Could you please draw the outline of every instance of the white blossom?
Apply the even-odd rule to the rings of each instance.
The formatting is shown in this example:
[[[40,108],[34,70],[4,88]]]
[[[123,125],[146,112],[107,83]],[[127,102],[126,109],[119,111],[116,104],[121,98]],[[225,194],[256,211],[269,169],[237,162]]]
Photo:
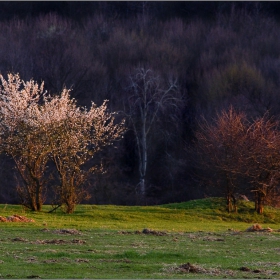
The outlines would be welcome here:
[[[43,182],[44,169],[49,159],[54,161],[61,180],[61,195],[65,192],[69,192],[69,187],[73,197],[77,196],[76,188],[81,185],[86,176],[82,166],[92,158],[96,152],[106,145],[110,145],[115,140],[121,138],[124,128],[124,123],[122,120],[119,124],[115,124],[115,115],[107,110],[107,101],[106,99],[100,107],[93,103],[88,111],[85,107],[78,106],[76,100],[70,97],[70,90],[64,88],[61,93],[55,96],[48,95],[44,88],[44,83],[38,84],[32,80],[25,82],[21,80],[18,74],[8,74],[8,81],[1,74],[0,77],[2,85],[0,89],[0,144],[1,150],[12,156],[26,185],[32,184],[32,180]],[[74,197],[73,203],[77,203]]]

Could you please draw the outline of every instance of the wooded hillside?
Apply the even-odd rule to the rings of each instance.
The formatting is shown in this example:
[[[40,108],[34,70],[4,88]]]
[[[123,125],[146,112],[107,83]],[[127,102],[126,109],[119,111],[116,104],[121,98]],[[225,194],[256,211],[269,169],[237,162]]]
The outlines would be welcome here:
[[[211,124],[215,123],[214,118],[223,110],[234,109],[245,114],[249,122],[264,116],[279,121],[280,105],[279,93],[280,75],[280,26],[278,12],[280,6],[277,2],[100,2],[0,2],[0,72],[5,78],[9,72],[18,73],[23,80],[45,81],[45,90],[52,95],[60,93],[64,87],[71,89],[71,97],[75,98],[79,105],[90,107],[92,101],[99,106],[107,99],[109,111],[119,113],[120,118],[125,118],[127,128],[123,139],[99,153],[98,158],[107,170],[106,174],[93,174],[88,185],[92,197],[86,203],[107,204],[153,204],[174,202],[214,195],[226,195],[226,190],[221,186],[224,179],[205,167],[198,157],[194,152],[194,145],[202,116]],[[21,203],[15,189],[22,181],[16,173],[12,159],[2,153],[0,165],[0,203]],[[238,177],[236,183],[238,191],[251,196],[251,188],[245,188],[250,182],[248,178]],[[47,199],[53,191],[50,185],[46,194]],[[141,187],[145,181],[145,192]]]

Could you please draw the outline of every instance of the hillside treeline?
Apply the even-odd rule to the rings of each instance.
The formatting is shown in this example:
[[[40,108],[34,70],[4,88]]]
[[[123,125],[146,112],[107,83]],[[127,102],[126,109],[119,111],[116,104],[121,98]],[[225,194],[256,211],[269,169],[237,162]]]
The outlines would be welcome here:
[[[211,124],[216,114],[231,107],[244,112],[249,119],[255,119],[265,114],[278,119],[280,110],[279,88],[280,78],[280,24],[272,17],[261,11],[257,5],[248,11],[232,5],[224,11],[219,8],[212,17],[189,17],[173,16],[161,18],[154,16],[152,6],[142,4],[142,10],[135,17],[117,16],[115,12],[108,13],[105,2],[99,12],[76,19],[55,13],[41,14],[24,18],[18,17],[0,21],[0,72],[4,76],[11,72],[20,74],[23,80],[33,79],[39,82],[44,81],[46,90],[52,95],[59,93],[65,87],[71,89],[71,97],[75,98],[80,105],[90,107],[91,101],[99,105],[108,100],[108,108],[126,119],[127,130],[123,139],[104,151],[99,156],[107,173],[93,175],[90,184],[90,203],[135,204],[152,204],[182,201],[195,198],[226,193],[223,189],[215,187],[215,174],[209,174],[205,182],[205,168],[200,168],[195,154],[191,152],[199,122],[203,115]],[[146,108],[150,118],[145,140],[147,154],[145,176],[146,189],[144,199],[140,189],[141,176],[141,157],[136,133],[141,127],[141,106],[130,106],[138,104],[134,85],[140,86],[141,82],[137,80],[137,73],[151,73],[146,82],[152,85],[147,96],[152,101]],[[16,174],[13,161],[5,155],[1,155],[0,188],[0,203],[16,203],[20,201],[15,189],[21,182]],[[154,98],[154,93],[167,91],[171,84],[173,89],[163,103]]]

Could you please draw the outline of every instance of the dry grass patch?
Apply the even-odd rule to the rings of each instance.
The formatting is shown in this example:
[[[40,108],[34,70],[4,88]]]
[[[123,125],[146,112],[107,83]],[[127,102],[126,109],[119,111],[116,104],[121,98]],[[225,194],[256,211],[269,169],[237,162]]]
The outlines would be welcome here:
[[[26,223],[35,222],[35,220],[27,218],[27,217],[22,216],[15,214],[13,215],[5,217],[1,216],[0,217],[0,222],[22,222]]]

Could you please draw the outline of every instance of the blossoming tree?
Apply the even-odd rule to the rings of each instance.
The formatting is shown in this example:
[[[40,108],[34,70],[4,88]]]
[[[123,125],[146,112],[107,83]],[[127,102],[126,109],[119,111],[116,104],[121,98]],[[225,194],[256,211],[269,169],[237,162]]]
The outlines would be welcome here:
[[[13,158],[23,183],[17,189],[24,205],[35,211],[41,210],[44,200],[44,194],[46,187],[46,178],[45,173],[48,161],[53,160],[59,176],[59,186],[56,187],[56,191],[59,196],[59,206],[66,205],[66,213],[72,213],[77,205],[85,196],[86,192],[83,191],[82,187],[90,173],[96,170],[96,167],[85,167],[97,151],[121,138],[124,131],[124,122],[115,123],[115,114],[107,111],[107,100],[99,107],[92,103],[91,108],[79,107],[74,99],[71,99],[69,90],[65,89],[58,96],[47,95],[43,88],[44,84],[39,85],[32,80],[25,82],[20,79],[19,75],[8,74],[8,81],[0,74],[1,85],[0,94],[0,143],[1,151],[6,153]]]
[[[23,204],[33,210],[40,210],[44,201],[44,173],[48,159],[49,148],[46,144],[46,138],[38,123],[39,107],[39,99],[44,96],[43,87],[43,82],[40,86],[32,80],[26,83],[20,79],[19,75],[8,74],[7,80],[0,74],[1,83],[0,96],[0,136],[1,150],[12,157],[21,179],[21,183],[17,188]]]
[[[60,96],[45,98],[45,104],[42,109],[42,117],[47,124],[48,130],[48,145],[51,151],[50,154],[51,158],[54,162],[59,175],[60,184],[56,189],[59,197],[58,206],[62,205],[66,206],[66,213],[72,213],[75,207],[88,193],[82,188],[90,173],[96,171],[98,167],[87,167],[87,163],[92,159],[95,154],[105,146],[112,144],[114,140],[121,138],[124,131],[124,124],[122,120],[119,124],[115,124],[115,118],[114,113],[107,112],[107,100],[99,107],[92,103],[91,107],[88,111],[85,107],[78,107],[75,100],[70,98],[69,90],[64,89]]]

